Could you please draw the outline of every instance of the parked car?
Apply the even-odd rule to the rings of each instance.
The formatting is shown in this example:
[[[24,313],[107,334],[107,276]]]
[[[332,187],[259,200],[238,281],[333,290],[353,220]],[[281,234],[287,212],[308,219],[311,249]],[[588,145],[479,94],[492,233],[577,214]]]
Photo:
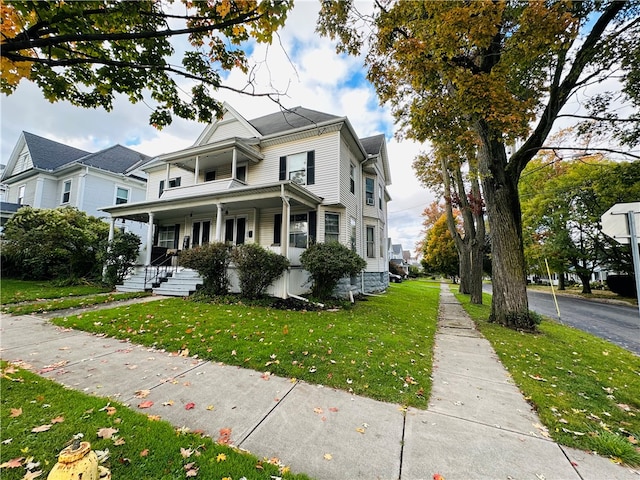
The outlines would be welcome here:
[[[395,283],[401,283],[402,281],[402,277],[396,274],[390,273],[389,274],[389,281]]]

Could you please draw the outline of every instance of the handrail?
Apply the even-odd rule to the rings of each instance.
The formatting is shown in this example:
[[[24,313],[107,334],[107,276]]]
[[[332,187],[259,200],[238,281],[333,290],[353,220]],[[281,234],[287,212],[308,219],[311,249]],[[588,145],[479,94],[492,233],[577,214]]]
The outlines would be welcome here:
[[[170,273],[172,274],[177,272],[178,266],[173,264],[172,260],[175,255],[175,252],[167,252],[153,261],[154,265],[145,266],[145,275],[144,284],[145,290],[149,284],[152,288],[154,284],[160,283],[160,279],[168,277]]]

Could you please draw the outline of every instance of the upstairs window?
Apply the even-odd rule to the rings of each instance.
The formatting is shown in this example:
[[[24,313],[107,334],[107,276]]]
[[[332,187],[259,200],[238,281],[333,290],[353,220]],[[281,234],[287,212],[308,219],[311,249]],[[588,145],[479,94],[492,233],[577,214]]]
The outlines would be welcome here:
[[[116,205],[128,203],[129,199],[129,193],[130,193],[129,189],[121,187],[116,187],[116,196],[115,203]]]
[[[383,210],[383,189],[382,185],[379,185],[378,193],[379,205],[379,209]]]
[[[21,185],[18,189],[17,203],[21,205],[25,204],[24,203],[25,193],[25,189],[26,189],[25,185]]]
[[[216,172],[215,170],[211,170],[206,172],[205,173],[205,182],[215,181],[216,179]]]
[[[181,177],[177,177],[169,180],[169,188],[179,187],[181,184]],[[159,189],[159,197],[161,196],[165,188],[165,180],[161,180],[160,182]]]
[[[375,182],[373,178],[366,178],[365,193],[366,205],[374,206],[375,205],[374,200]]]
[[[355,175],[356,167],[352,164],[350,164],[350,192],[355,194]]]
[[[331,213],[325,213],[325,243],[332,242],[339,242],[339,214]]]
[[[299,153],[292,155],[280,157],[279,174],[279,180],[290,180],[301,185],[313,185],[315,182],[315,151],[309,151],[307,152]]]
[[[70,199],[71,185],[72,184],[71,180],[68,180],[64,182],[63,186],[63,190],[61,202],[63,204],[69,203]]]

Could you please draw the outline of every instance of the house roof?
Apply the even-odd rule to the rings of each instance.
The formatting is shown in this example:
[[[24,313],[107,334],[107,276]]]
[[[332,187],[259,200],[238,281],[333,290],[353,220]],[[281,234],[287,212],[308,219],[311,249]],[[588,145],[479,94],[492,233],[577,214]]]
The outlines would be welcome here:
[[[337,116],[313,110],[299,106],[290,109],[284,110],[248,121],[263,136],[274,134],[333,120],[337,120],[341,118]]]
[[[373,136],[359,139],[368,155],[376,155],[380,153],[386,139],[384,134],[379,134]]]
[[[85,156],[76,160],[77,163],[98,168],[116,173],[125,173],[148,161],[152,158],[118,144],[104,150],[91,154]]]
[[[55,170],[61,166],[71,162],[89,154],[89,152],[56,142],[27,132],[22,132],[29,151],[34,168],[45,170]]]

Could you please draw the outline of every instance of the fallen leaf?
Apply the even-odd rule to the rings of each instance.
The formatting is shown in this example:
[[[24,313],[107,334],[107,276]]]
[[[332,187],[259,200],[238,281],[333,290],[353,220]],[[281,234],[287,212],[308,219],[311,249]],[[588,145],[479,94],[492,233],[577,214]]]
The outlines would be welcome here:
[[[51,424],[46,424],[36,427],[35,427],[30,431],[33,433],[39,433],[44,432],[49,430],[52,426]]]
[[[148,401],[141,402],[138,406],[138,408],[142,409],[149,408],[154,405],[154,402],[150,400],[146,400]]]
[[[147,418],[151,421],[160,421],[161,417],[162,416],[156,415],[147,415]]]
[[[103,427],[105,428],[100,428],[97,433],[97,436],[100,438],[109,439],[113,437],[113,435],[119,432],[119,430],[111,427]]]
[[[339,411],[339,409],[335,407],[331,407],[330,406],[329,411],[335,413]]]
[[[0,469],[3,468],[18,468],[22,466],[22,462],[24,459],[24,457],[18,457],[20,458],[15,458],[1,464],[0,465]]]
[[[138,398],[145,398],[151,393],[150,390],[139,390],[135,392],[135,397]]]
[[[210,411],[214,410],[214,405],[209,405],[205,408]]]
[[[325,453],[323,457],[326,460],[332,460],[333,457],[332,456],[330,453]]]
[[[145,449],[141,451],[139,455],[142,457],[144,457],[148,456],[149,452],[149,449]]]
[[[441,475],[439,473],[435,473],[433,476],[433,480],[445,480],[445,478]]]
[[[171,406],[175,403],[174,402],[173,400],[168,400],[170,401],[164,402],[161,404],[164,406]]]
[[[366,432],[365,428],[360,427],[355,430],[359,433],[364,434]]]
[[[231,444],[231,434],[232,430],[229,428],[224,428],[219,430],[218,444],[222,444],[227,445]]]
[[[43,472],[40,470],[38,471],[27,471],[23,477],[22,476],[22,480],[31,480],[41,476]]]
[[[323,413],[323,409],[319,407],[315,407],[313,411],[315,411],[313,412],[317,414],[321,414]]]
[[[7,445],[5,444],[10,444],[12,442],[13,438],[8,438],[4,440],[0,443]]]
[[[114,446],[118,446],[123,445],[126,443],[124,439],[121,437],[114,440]]]
[[[190,402],[185,405],[185,410],[190,410],[195,408],[195,403],[191,402]]]
[[[63,416],[59,416],[50,420],[51,424],[61,423],[64,422],[64,418]]]
[[[182,447],[180,448],[180,452],[183,457],[184,458],[188,458],[193,454],[193,450],[191,449],[186,449]]]
[[[21,407],[19,408],[11,408],[10,411],[11,409],[10,417],[14,418],[19,416],[23,413]]]
[[[218,462],[222,462],[226,460],[227,458],[225,454],[223,453],[221,453],[217,455],[216,460]]]
[[[190,469],[192,470],[188,470],[185,475],[187,477],[196,477],[198,473],[198,470],[196,469]]]

